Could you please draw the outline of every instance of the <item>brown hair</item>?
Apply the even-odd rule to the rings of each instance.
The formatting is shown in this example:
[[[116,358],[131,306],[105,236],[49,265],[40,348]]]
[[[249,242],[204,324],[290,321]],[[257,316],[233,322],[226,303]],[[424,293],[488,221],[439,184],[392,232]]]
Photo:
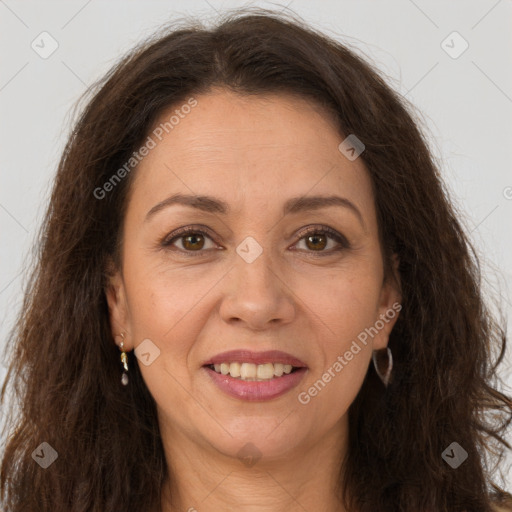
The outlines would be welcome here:
[[[159,115],[166,109],[218,86],[246,95],[285,92],[311,99],[335,114],[340,134],[355,134],[367,147],[361,156],[372,179],[387,276],[393,252],[399,256],[403,309],[388,342],[394,357],[394,379],[385,390],[371,365],[358,395],[349,410],[349,447],[338,491],[349,490],[347,507],[362,512],[490,511],[492,500],[504,502],[507,495],[491,478],[508,445],[503,436],[512,420],[512,400],[498,389],[497,369],[507,348],[504,331],[483,301],[478,258],[451,205],[428,145],[413,118],[411,107],[357,53],[296,21],[264,10],[234,12],[211,30],[196,24],[164,30],[128,54],[94,88],[64,150],[40,237],[38,260],[26,290],[22,311],[11,337],[12,353],[8,375],[1,391],[4,402],[9,383],[20,410],[3,455],[0,483],[3,508],[6,512],[107,512],[156,510],[160,505],[161,486],[167,472],[154,403],[130,352],[130,386],[120,386],[119,352],[112,339],[105,293],[109,257],[119,264],[120,230],[135,169],[99,200],[93,192],[104,185],[144,141]],[[30,456],[41,442],[50,443],[59,458],[45,471]],[[455,440],[469,455],[455,471],[440,455]]]

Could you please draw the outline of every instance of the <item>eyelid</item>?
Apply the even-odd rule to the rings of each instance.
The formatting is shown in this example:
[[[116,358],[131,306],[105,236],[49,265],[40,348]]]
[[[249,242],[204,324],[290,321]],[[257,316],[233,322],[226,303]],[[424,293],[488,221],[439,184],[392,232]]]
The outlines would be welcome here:
[[[216,245],[218,245],[215,240],[215,236],[210,229],[203,225],[189,225],[177,229],[171,233],[165,236],[161,241],[159,245],[165,249],[173,246],[173,242],[190,234],[201,234],[206,236],[212,240]],[[182,251],[184,250],[177,248],[173,248],[182,253],[189,255],[194,255],[194,252],[200,254],[205,252],[204,250],[198,251]]]
[[[298,240],[296,243],[301,240],[310,233],[314,234],[318,233],[322,233],[328,235],[339,243],[343,248],[347,249],[351,247],[350,243],[345,236],[332,228],[324,225],[312,225],[306,227],[297,234]],[[320,253],[329,254],[336,251],[336,249],[328,251],[317,251]],[[316,251],[308,251],[314,253]]]
[[[173,240],[181,235],[182,236],[191,233],[203,233],[209,235],[213,239],[214,237],[213,232],[207,227],[203,225],[188,225],[190,226],[185,226],[177,229],[164,237],[162,243],[167,244]]]

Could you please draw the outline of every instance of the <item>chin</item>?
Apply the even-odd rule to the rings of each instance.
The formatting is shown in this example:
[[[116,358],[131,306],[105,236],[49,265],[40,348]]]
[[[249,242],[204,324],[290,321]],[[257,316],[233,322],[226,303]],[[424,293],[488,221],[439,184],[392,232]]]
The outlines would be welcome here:
[[[229,457],[235,457],[243,460],[246,456],[255,459],[261,459],[261,462],[274,460],[289,457],[291,451],[295,451],[301,443],[301,433],[295,428],[291,428],[290,424],[280,424],[287,415],[283,415],[276,421],[271,421],[267,418],[256,419],[253,417],[237,418],[236,423],[224,423],[227,432],[223,431],[222,437],[214,439],[208,436],[208,442],[220,452]],[[207,433],[211,434],[211,430]],[[232,437],[227,433],[231,433]]]

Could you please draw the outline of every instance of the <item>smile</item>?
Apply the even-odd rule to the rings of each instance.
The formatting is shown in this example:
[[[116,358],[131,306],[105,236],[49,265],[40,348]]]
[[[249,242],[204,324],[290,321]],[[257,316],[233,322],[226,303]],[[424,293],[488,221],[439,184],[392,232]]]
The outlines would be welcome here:
[[[290,364],[272,363],[257,364],[246,362],[224,362],[226,363],[214,364],[207,366],[217,373],[223,375],[228,375],[234,378],[246,381],[265,381],[287,375],[298,369]]]

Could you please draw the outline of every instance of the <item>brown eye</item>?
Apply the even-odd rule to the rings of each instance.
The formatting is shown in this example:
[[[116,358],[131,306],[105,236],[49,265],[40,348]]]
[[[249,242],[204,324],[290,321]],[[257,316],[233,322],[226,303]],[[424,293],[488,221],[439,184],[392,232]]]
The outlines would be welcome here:
[[[201,234],[192,234],[181,237],[183,247],[188,250],[198,250],[202,249],[205,243],[204,236]]]
[[[299,234],[302,235],[298,243],[304,242],[306,252],[318,253],[319,256],[327,255],[346,249],[350,249],[350,244],[344,236],[331,228],[322,226],[323,227],[316,227],[314,226]]]
[[[216,247],[211,237],[206,232],[201,229],[195,228],[185,228],[176,231],[170,235],[171,236],[162,242],[162,246],[166,248],[176,249],[186,253],[190,253],[195,252],[200,253],[205,252],[206,249],[211,249]]]
[[[303,232],[299,242],[304,242],[305,248],[300,249],[310,253],[317,253],[318,256],[327,256],[345,249],[349,249],[350,245],[345,237],[331,228],[322,226],[323,227],[311,227]],[[171,234],[167,239],[161,242],[161,245],[166,248],[180,251],[185,254],[192,255],[192,253],[204,253],[208,249],[213,249],[217,247],[213,239],[207,232],[202,229],[191,227],[180,229]]]
[[[307,247],[313,250],[324,250],[327,245],[327,236],[323,234],[316,234],[314,235],[310,235],[306,237],[305,238],[306,243]]]

